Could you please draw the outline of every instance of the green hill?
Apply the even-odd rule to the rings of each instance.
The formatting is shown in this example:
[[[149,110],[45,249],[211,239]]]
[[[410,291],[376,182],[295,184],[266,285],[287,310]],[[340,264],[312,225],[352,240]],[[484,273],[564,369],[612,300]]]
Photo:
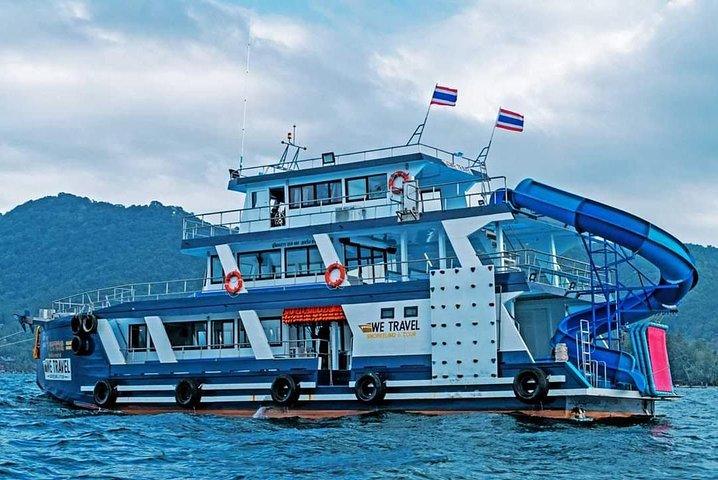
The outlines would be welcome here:
[[[51,301],[71,294],[107,286],[138,282],[202,277],[204,261],[179,253],[182,219],[187,213],[178,207],[165,206],[155,201],[149,205],[124,207],[67,194],[26,202],[0,217],[0,337],[17,330],[18,326],[11,314],[28,309],[35,315],[40,307],[49,307]],[[0,358],[5,358],[5,369],[25,369],[31,366],[28,343],[0,349]]]
[[[127,283],[201,277],[203,273],[203,261],[179,253],[182,217],[188,213],[178,207],[165,206],[155,201],[149,205],[125,207],[65,194],[24,203],[0,218],[0,337],[16,331],[18,327],[11,314],[28,308],[34,315],[38,308],[49,305],[53,299],[96,288]],[[682,383],[718,383],[718,357],[716,353],[718,329],[715,313],[718,309],[718,273],[718,248],[688,245],[696,259],[701,277],[698,285],[681,305],[679,313],[663,319],[670,325],[669,343],[675,379]],[[32,366],[29,343],[0,349],[0,369],[27,369]]]

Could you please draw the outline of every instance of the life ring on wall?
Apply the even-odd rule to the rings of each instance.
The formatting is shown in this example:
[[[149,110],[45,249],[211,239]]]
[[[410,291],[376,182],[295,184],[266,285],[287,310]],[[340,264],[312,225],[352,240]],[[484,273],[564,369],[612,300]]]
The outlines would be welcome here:
[[[404,189],[404,183],[409,181],[410,177],[409,173],[405,171],[400,170],[395,172],[391,175],[389,179],[388,186],[391,192],[398,195],[403,193]],[[402,182],[401,186],[396,186],[396,180],[401,178]]]
[[[334,262],[328,266],[325,272],[324,276],[326,284],[331,288],[337,288],[343,284],[346,279],[346,268],[342,264],[338,262]],[[334,271],[338,271],[340,273],[336,279],[332,279],[332,275]]]
[[[227,293],[231,295],[236,295],[242,290],[243,286],[243,279],[241,274],[237,269],[226,274],[224,282],[224,287]]]

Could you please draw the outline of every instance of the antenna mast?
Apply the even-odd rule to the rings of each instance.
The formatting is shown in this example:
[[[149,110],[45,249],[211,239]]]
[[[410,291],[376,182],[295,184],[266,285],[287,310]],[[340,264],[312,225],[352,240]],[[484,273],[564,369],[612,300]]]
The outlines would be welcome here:
[[[247,101],[247,97],[249,74],[249,62],[251,41],[251,37],[249,37],[247,43],[246,61],[245,76],[244,94],[243,105],[243,110],[241,132],[241,144],[240,155],[239,170],[241,171],[243,167],[244,149],[246,126]]]

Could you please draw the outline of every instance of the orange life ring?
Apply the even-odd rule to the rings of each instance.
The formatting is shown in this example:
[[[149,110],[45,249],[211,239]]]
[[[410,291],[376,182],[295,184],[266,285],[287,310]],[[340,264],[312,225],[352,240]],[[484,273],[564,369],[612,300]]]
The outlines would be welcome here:
[[[243,279],[241,274],[237,269],[226,274],[224,282],[224,287],[227,293],[231,295],[238,294],[242,290],[243,286]],[[233,280],[236,280],[236,284],[233,286]]]
[[[338,262],[334,262],[328,266],[325,272],[324,276],[326,284],[331,288],[337,288],[343,284],[346,279],[346,268],[342,264]],[[332,273],[336,270],[338,270],[339,274],[338,278],[332,280]]]
[[[403,193],[404,189],[404,183],[410,181],[410,176],[408,172],[399,170],[393,173],[390,177],[388,184],[388,186],[392,193],[398,195]],[[400,177],[403,181],[401,187],[395,186],[396,180]]]

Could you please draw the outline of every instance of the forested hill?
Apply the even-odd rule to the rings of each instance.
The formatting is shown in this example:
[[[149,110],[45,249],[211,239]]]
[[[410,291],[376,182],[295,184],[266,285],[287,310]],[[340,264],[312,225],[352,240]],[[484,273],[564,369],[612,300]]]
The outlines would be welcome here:
[[[12,314],[29,309],[35,315],[38,308],[49,306],[52,300],[72,294],[107,286],[138,282],[186,278],[200,278],[203,274],[203,261],[180,253],[182,217],[187,213],[179,207],[165,206],[156,201],[148,205],[126,207],[66,194],[26,202],[0,217],[0,325],[0,337],[18,329]],[[0,368],[4,357],[5,368],[30,367],[29,345],[25,344],[16,349],[9,347],[0,349]]]
[[[200,277],[203,273],[203,261],[179,253],[182,219],[186,213],[183,209],[154,202],[149,205],[124,207],[67,194],[26,202],[0,217],[0,337],[18,330],[12,314],[28,308],[34,315],[39,307],[49,306],[51,300],[95,288],[135,282]],[[679,382],[718,383],[718,322],[716,318],[718,310],[718,248],[688,245],[697,261],[700,277],[699,284],[681,305],[679,314],[665,318],[670,327],[670,344],[674,375]],[[29,344],[0,348],[0,368],[30,368]]]

